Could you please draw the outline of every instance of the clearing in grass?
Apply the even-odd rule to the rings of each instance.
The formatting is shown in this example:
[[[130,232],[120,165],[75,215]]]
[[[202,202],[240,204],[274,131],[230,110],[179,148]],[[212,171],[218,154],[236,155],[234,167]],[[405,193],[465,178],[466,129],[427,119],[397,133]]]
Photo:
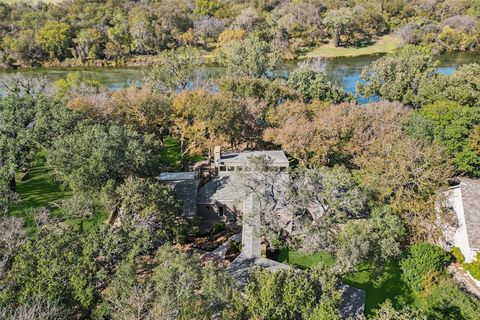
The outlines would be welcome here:
[[[390,53],[401,46],[401,40],[397,37],[393,35],[386,35],[381,37],[373,44],[368,46],[362,47],[336,47],[331,44],[328,44],[315,48],[309,52],[299,58],[303,59],[306,58],[322,57],[326,58],[345,57],[352,57],[366,55],[379,54],[386,53]]]

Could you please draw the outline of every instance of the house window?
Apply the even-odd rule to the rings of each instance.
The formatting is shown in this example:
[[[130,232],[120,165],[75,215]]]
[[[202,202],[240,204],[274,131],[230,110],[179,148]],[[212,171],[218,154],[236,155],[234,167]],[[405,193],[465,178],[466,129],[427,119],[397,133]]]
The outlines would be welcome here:
[[[206,209],[209,210],[212,208],[210,206],[206,206]]]
[[[234,171],[235,169],[235,167],[233,166],[228,166],[227,169],[227,171]]]
[[[219,170],[222,171],[226,171],[226,167],[224,166],[220,166]]]

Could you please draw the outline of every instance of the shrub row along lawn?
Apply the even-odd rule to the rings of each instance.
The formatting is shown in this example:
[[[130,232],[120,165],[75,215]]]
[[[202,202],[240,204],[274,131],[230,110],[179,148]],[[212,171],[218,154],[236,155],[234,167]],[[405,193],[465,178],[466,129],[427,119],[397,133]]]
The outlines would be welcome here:
[[[365,315],[370,315],[374,309],[380,308],[378,307],[389,298],[395,306],[398,304],[405,304],[416,305],[418,301],[416,296],[404,282],[401,278],[401,272],[398,261],[390,261],[381,274],[377,274],[375,269],[368,265],[361,266],[359,271],[348,275],[344,278],[344,282],[354,287],[362,289],[366,291]],[[301,269],[309,268],[319,264],[323,264],[329,266],[333,265],[335,261],[331,255],[325,252],[316,253],[311,255],[307,255],[293,250],[285,249],[277,252],[271,257],[277,261],[285,263]]]

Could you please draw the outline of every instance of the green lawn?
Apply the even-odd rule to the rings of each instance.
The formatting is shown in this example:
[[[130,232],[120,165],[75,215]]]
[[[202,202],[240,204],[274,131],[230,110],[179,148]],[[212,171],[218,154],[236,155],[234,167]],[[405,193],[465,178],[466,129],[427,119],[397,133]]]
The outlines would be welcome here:
[[[375,43],[369,46],[357,48],[355,47],[335,47],[331,44],[325,45],[315,48],[309,52],[299,58],[304,58],[323,57],[327,58],[342,57],[352,57],[356,56],[376,54],[381,53],[388,53],[393,52],[396,48],[400,47],[401,43],[400,39],[394,36],[390,35],[385,35],[377,40]]]
[[[20,202],[11,212],[12,215],[24,218],[26,223],[29,228],[34,228],[34,222],[32,216],[32,210],[38,208],[45,207],[49,207],[53,216],[63,219],[67,224],[79,226],[85,232],[95,229],[108,218],[108,212],[104,210],[100,210],[89,218],[75,218],[66,216],[62,211],[51,204],[71,196],[70,192],[64,189],[62,185],[54,180],[50,169],[47,164],[45,152],[39,152],[32,162],[28,176],[21,182],[19,173],[17,177],[17,187],[16,191],[20,196]],[[171,169],[178,169],[180,164],[180,145],[177,139],[172,137],[165,137],[165,147],[160,155],[160,160],[162,164]],[[198,161],[204,157],[189,157],[188,161]]]
[[[301,269],[309,268],[321,263],[329,266],[333,265],[335,261],[333,257],[329,254],[325,252],[316,253],[311,255],[303,254],[297,251],[284,249],[273,254],[271,258],[277,261],[291,265]]]
[[[371,314],[373,310],[377,308],[388,299],[396,306],[401,304],[406,305],[416,305],[418,302],[417,297],[401,279],[401,270],[397,261],[390,261],[383,272],[377,277],[375,275],[375,270],[370,266],[364,266],[358,272],[350,274],[344,278],[345,283],[346,283],[357,288],[364,289],[366,292],[365,314]]]
[[[164,138],[164,147],[160,156],[160,160],[161,164],[170,168],[171,169],[179,169],[181,160],[180,144],[178,139],[174,137],[168,136]],[[187,160],[193,162],[199,161],[205,158],[201,156],[187,156]]]
[[[30,211],[33,209],[47,206],[52,202],[63,199],[71,195],[70,193],[64,189],[61,185],[53,180],[50,170],[47,165],[44,153],[39,153],[32,162],[32,166],[27,177],[22,181],[17,181],[17,187],[16,191],[20,196],[20,203],[12,210],[12,215],[23,217],[26,221],[28,225],[31,221]]]
[[[394,305],[403,304],[415,305],[418,299],[401,279],[401,271],[397,261],[391,261],[386,267],[381,274],[377,277],[374,269],[369,266],[362,266],[359,271],[348,275],[344,278],[344,282],[354,287],[362,289],[366,291],[366,297],[365,314],[368,315],[375,309],[388,299],[390,299]],[[303,254],[297,251],[285,249],[272,254],[271,258],[277,261],[287,263],[301,269],[313,267],[318,264],[333,265],[335,260],[329,253],[322,252],[311,255]]]
[[[96,228],[107,219],[108,213],[101,209],[90,218],[71,218],[64,216],[63,212],[54,206],[50,206],[50,204],[71,196],[70,192],[65,190],[62,185],[55,181],[46,162],[46,154],[41,152],[34,159],[28,175],[23,181],[17,181],[17,187],[16,191],[20,196],[20,203],[12,210],[11,214],[23,218],[29,228],[34,228],[34,222],[31,213],[33,209],[44,207],[50,207],[52,216],[63,218],[67,224],[79,226],[84,231],[88,232]]]

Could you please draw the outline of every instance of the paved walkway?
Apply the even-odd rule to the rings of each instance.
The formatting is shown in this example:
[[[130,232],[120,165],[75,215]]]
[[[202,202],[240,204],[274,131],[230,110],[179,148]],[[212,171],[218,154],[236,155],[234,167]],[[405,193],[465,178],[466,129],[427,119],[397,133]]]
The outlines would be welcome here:
[[[250,194],[244,202],[243,218],[242,227],[242,253],[245,257],[250,258],[261,258],[261,242],[258,236],[257,237],[258,232],[257,228],[261,223],[261,218],[259,213],[254,210],[254,196]]]

